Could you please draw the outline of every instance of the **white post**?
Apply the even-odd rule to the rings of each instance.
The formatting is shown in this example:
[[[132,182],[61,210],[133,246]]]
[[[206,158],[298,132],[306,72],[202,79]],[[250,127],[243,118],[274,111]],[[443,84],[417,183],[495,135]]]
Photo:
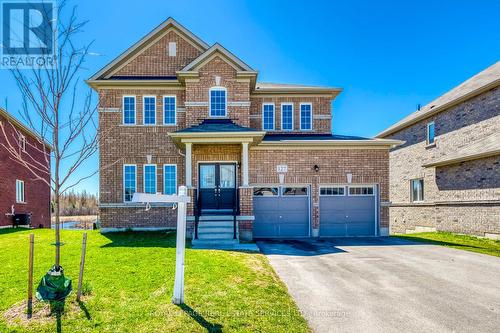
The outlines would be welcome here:
[[[174,292],[172,302],[175,304],[184,304],[184,266],[185,246],[186,224],[186,202],[179,200],[178,204],[177,219],[177,227],[176,250],[176,266],[175,273]],[[180,198],[187,196],[187,190],[186,186],[180,186],[178,190],[178,194]]]
[[[247,186],[249,185],[249,157],[248,159],[249,151],[249,143],[247,142],[243,142],[242,145],[242,186],[246,187]]]
[[[192,143],[185,143],[186,150],[185,153],[185,181],[187,188],[192,187]]]

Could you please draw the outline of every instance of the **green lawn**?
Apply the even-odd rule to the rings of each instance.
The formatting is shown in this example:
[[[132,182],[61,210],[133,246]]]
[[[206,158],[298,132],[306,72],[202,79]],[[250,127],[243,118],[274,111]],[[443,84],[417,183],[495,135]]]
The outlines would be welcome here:
[[[307,325],[283,284],[270,266],[266,258],[262,254],[186,249],[185,285],[186,305],[179,308],[171,303],[175,261],[175,233],[123,233],[102,235],[94,230],[88,234],[87,258],[85,276],[91,294],[85,297],[81,307],[76,303],[74,291],[66,302],[67,311],[61,318],[61,332],[208,332],[229,331],[256,332],[309,332]],[[26,298],[29,234],[35,232],[35,288],[43,274],[49,269],[53,261],[53,232],[49,230],[26,230],[0,229],[0,332],[56,332],[56,322],[54,318],[26,322],[6,320],[5,312]],[[72,278],[76,290],[81,244],[81,231],[62,231],[63,246],[61,263],[67,276]]]
[[[393,236],[411,240],[430,243],[454,248],[464,250],[486,254],[500,257],[500,241],[475,237],[474,236],[460,235],[447,232],[426,232],[422,233],[409,234]]]

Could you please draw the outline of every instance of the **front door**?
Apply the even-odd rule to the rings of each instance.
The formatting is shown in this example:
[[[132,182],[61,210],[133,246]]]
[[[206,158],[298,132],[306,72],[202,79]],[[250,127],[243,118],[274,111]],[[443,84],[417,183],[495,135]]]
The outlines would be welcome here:
[[[236,198],[236,165],[232,163],[212,163],[210,164],[200,164],[199,169],[199,180],[200,202],[199,202],[202,214],[208,214],[212,213],[217,214],[228,214],[232,213]]]

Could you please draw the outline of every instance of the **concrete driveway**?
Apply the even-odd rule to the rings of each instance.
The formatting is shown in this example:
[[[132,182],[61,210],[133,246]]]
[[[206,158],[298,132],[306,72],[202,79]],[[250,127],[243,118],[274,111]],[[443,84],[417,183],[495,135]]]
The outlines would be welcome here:
[[[316,332],[474,332],[500,332],[500,258],[464,251],[392,238],[364,238],[360,239],[343,239],[295,241],[261,241],[258,245],[288,288],[311,327]]]

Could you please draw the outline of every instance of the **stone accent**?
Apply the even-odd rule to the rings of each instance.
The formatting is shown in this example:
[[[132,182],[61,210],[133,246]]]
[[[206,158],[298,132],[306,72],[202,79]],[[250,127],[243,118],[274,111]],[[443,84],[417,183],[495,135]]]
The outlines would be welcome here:
[[[424,168],[423,165],[452,152],[465,149],[470,143],[484,138],[500,131],[500,90],[495,88],[392,134],[388,138],[407,141],[404,145],[393,149],[390,154],[390,199],[392,203],[390,210],[391,233],[402,233],[413,230],[418,227],[430,227],[438,230],[483,236],[487,233],[500,234],[500,155],[443,166]],[[424,204],[410,203],[410,179],[424,178]],[[432,120],[435,124],[435,144],[428,146],[426,142],[426,126]]]

